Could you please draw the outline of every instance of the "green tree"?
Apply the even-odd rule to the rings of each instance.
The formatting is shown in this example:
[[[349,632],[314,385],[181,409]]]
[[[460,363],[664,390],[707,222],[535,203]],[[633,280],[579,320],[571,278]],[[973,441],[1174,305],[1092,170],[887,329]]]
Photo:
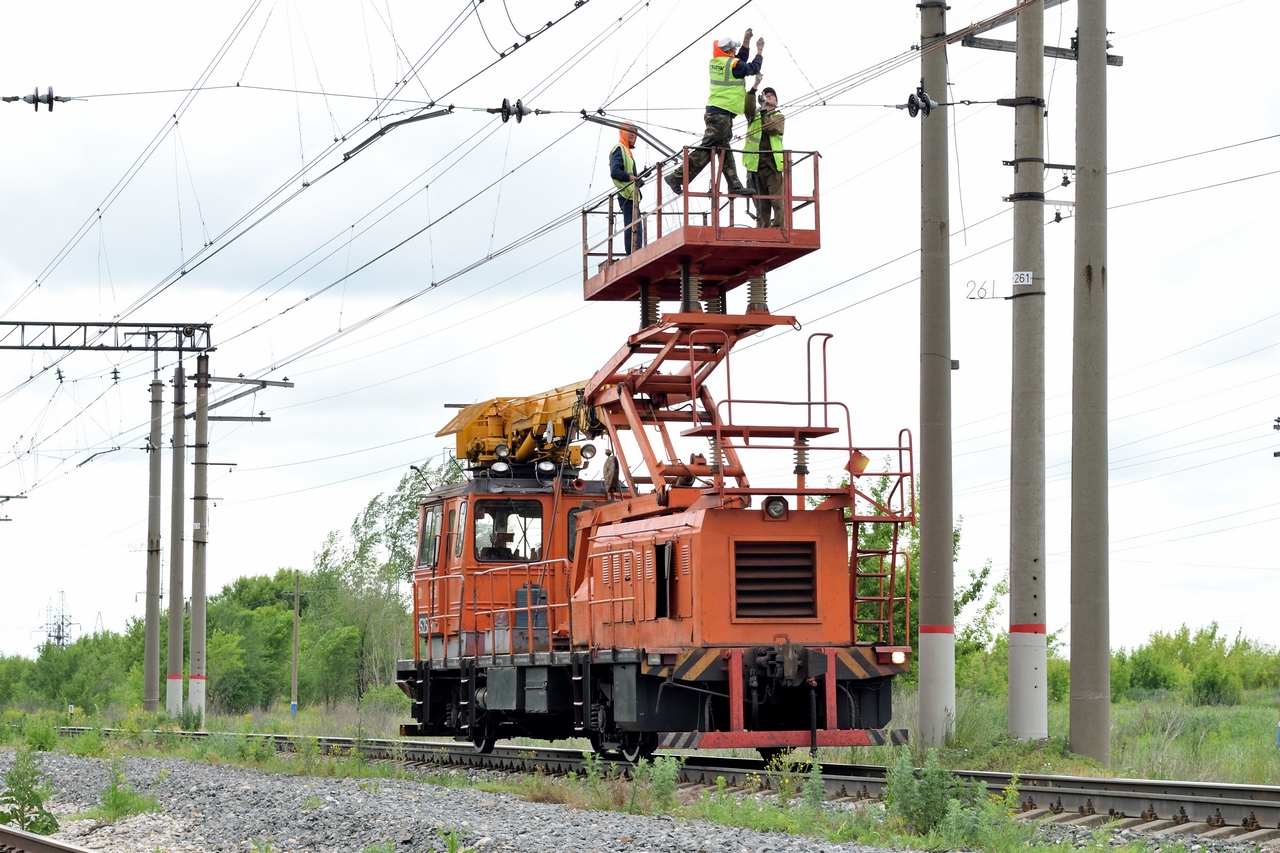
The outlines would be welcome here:
[[[460,469],[425,464],[402,477],[393,493],[374,496],[352,523],[347,537],[331,532],[315,559],[311,606],[316,626],[325,633],[348,627],[355,629],[354,686],[356,699],[372,688],[394,683],[396,661],[408,655],[413,636],[409,610],[410,590],[404,582],[412,578],[417,538],[418,506],[430,489],[461,479]],[[341,645],[332,639],[312,645],[312,666],[318,659],[345,660],[351,635],[344,633]],[[331,685],[321,692],[328,698],[334,673],[326,673],[310,682]]]
[[[1234,705],[1239,704],[1242,692],[1241,680],[1238,675],[1230,670],[1224,657],[1220,658],[1214,657],[1207,657],[1198,664],[1192,676],[1191,682],[1192,698],[1195,703],[1202,705]]]
[[[228,713],[241,713],[253,707],[262,707],[254,703],[257,696],[250,679],[245,661],[245,652],[240,635],[214,627],[207,637],[207,658],[208,698],[217,711]]]
[[[20,656],[0,656],[0,708],[14,707],[31,696],[29,680],[35,664],[31,659]]]

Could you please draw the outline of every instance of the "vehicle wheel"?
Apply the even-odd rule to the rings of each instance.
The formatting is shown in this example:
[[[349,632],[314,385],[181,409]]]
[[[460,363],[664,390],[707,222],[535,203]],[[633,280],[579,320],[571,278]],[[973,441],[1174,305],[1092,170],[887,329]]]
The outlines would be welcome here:
[[[628,763],[635,764],[642,760],[650,757],[656,750],[658,746],[658,735],[654,732],[641,732],[643,733],[625,735],[620,752],[622,759]]]
[[[497,736],[497,726],[492,717],[487,715],[478,721],[471,733],[471,741],[476,751],[482,754],[488,754],[492,752],[496,744]]]

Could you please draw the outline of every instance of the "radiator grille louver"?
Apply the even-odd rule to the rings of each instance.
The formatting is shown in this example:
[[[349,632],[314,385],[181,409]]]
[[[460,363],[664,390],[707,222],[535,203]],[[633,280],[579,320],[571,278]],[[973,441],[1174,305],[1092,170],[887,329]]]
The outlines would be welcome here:
[[[816,544],[812,542],[735,542],[735,618],[813,618],[817,617],[816,594]]]

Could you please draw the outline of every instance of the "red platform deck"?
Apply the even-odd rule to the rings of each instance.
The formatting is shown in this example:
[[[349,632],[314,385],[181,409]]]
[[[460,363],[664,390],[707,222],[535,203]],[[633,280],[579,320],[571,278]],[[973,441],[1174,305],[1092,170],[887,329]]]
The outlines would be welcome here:
[[[764,275],[820,248],[817,153],[786,151],[782,198],[787,228],[758,228],[746,207],[756,202],[720,192],[720,180],[713,164],[710,192],[697,192],[691,184],[683,194],[674,197],[664,181],[661,165],[645,192],[654,196],[651,206],[647,194],[639,203],[648,244],[629,255],[623,253],[623,226],[613,195],[583,213],[583,258],[584,298],[597,301],[632,301],[644,295],[667,301],[681,299],[684,270],[699,278],[703,297],[718,297],[747,282],[754,275]],[[602,217],[606,228],[598,229]]]
[[[820,240],[817,230],[793,230],[787,233],[771,228],[720,228],[692,225],[674,229],[631,255],[625,255],[605,263],[584,284],[584,297],[589,300],[625,301],[638,299],[645,284],[651,295],[663,300],[680,299],[682,264],[689,263],[691,271],[700,276],[704,295],[714,295],[727,292],[747,282],[751,268],[767,273],[819,248]]]

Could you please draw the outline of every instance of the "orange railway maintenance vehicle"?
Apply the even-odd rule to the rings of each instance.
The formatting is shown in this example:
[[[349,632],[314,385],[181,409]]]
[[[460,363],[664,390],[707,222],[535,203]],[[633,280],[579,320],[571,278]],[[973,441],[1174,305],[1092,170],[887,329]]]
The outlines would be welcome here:
[[[401,726],[403,735],[449,735],[487,752],[502,737],[587,738],[597,750],[635,761],[660,748],[756,748],[766,756],[786,748],[901,743],[906,733],[890,729],[892,678],[908,670],[910,606],[903,526],[914,523],[911,441],[905,429],[891,447],[854,444],[848,407],[827,399],[827,334],[808,337],[806,371],[777,387],[808,390],[799,400],[734,399],[729,354],[744,337],[797,325],[795,318],[768,313],[766,273],[818,247],[817,155],[787,151],[784,190],[787,215],[782,229],[762,229],[734,219],[741,200],[721,195],[715,161],[710,191],[664,197],[659,166],[656,204],[641,215],[654,240],[628,257],[616,257],[611,200],[584,212],[584,289],[587,299],[638,301],[642,327],[587,381],[529,397],[492,399],[464,408],[439,434],[456,436],[457,458],[469,463],[466,482],[437,488],[423,500],[413,590],[415,656],[398,664],[398,682],[413,702],[413,723]],[[580,475],[605,437],[619,461],[617,493]],[[767,486],[752,483],[745,468],[747,458],[793,473]],[[728,294],[741,284],[749,285],[745,312],[727,313]],[[809,479],[811,464],[841,475],[819,486]],[[887,472],[863,474],[871,457],[888,458]],[[590,244],[591,222],[608,217],[600,243]],[[715,373],[727,394],[717,401],[707,385]],[[680,299],[679,309],[660,315],[660,301]],[[677,447],[694,441],[700,452]]]

